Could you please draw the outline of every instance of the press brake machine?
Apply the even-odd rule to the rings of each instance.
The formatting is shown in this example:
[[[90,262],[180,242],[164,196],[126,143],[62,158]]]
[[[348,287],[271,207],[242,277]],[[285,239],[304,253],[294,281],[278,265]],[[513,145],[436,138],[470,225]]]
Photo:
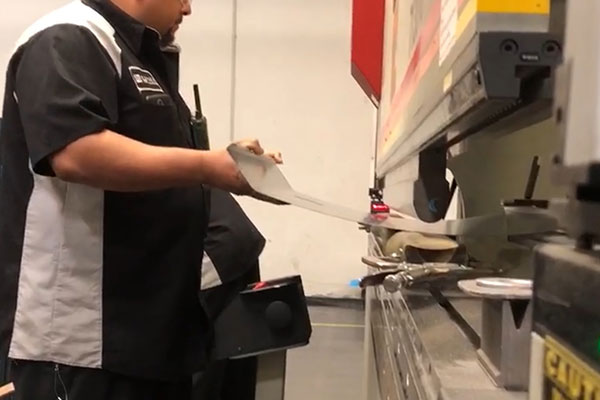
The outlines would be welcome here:
[[[600,10],[599,1],[415,0],[354,1],[353,75],[377,107],[378,117],[375,200],[390,207],[391,215],[424,223],[410,233],[371,224],[369,254],[364,260],[370,272],[364,280],[367,293],[367,398],[407,399],[600,399],[598,303],[592,293],[600,293],[598,254],[594,251],[598,230],[597,133],[599,54],[597,22]],[[367,46],[379,37],[382,48]]]
[[[369,273],[360,281],[366,297],[366,398],[399,400],[506,399],[600,399],[600,322],[596,297],[600,290],[597,238],[600,230],[598,222],[600,139],[597,131],[600,91],[599,0],[354,0],[352,74],[378,109],[376,164],[370,212],[349,209],[334,201],[318,199],[296,191],[273,162],[232,145],[228,150],[260,198],[280,204],[290,204],[359,223],[369,234],[369,254],[363,258]]]

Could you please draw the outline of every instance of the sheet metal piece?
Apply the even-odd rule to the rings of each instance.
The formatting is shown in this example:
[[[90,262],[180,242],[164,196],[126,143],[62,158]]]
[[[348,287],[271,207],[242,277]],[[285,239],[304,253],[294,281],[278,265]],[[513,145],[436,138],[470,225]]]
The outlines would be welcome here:
[[[292,205],[322,214],[373,227],[382,227],[402,231],[418,232],[428,234],[455,236],[498,236],[521,235],[554,231],[557,226],[555,218],[542,210],[535,210],[527,208],[507,208],[501,213],[456,220],[447,220],[434,223],[426,223],[418,220],[405,218],[373,216],[369,213],[349,208],[333,202],[323,200],[295,191],[289,183],[277,165],[268,157],[255,155],[244,148],[234,144],[228,147],[228,151],[238,166],[242,174],[256,193],[258,198]]]

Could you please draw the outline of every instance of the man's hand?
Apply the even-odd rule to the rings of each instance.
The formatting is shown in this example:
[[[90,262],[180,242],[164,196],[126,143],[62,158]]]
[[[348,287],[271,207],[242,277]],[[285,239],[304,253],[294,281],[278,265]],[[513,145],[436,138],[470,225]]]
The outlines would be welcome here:
[[[257,139],[243,139],[234,143],[235,144],[243,148],[244,148],[254,154],[258,155],[262,155],[266,152],[264,150]]]
[[[238,195],[248,195],[257,198],[261,197],[251,187],[238,168],[235,162],[226,150],[213,152],[214,161],[214,167],[212,175],[212,186],[214,186]],[[283,163],[281,152],[270,152],[266,153],[257,139],[244,139],[234,143],[256,155],[263,155],[272,159],[275,163],[279,164]],[[277,202],[272,200],[270,202]]]
[[[265,155],[266,156],[270,158],[277,164],[283,164],[283,160],[281,152],[266,152]]]
[[[234,143],[237,145],[246,149],[254,154],[258,155],[262,155],[271,159],[277,164],[283,164],[283,160],[281,152],[277,151],[271,152],[265,152],[258,140],[254,139],[247,139]],[[259,193],[250,188],[250,192],[239,193],[235,192],[233,193],[240,194],[244,194],[252,197],[258,200],[278,205],[283,205],[288,204],[280,201],[270,197]],[[248,186],[247,182],[240,173],[240,176]]]
[[[234,143],[235,144],[246,149],[254,154],[259,155],[263,155],[273,160],[277,164],[283,164],[283,160],[281,152],[277,151],[269,152],[265,152],[260,143],[257,139],[244,139],[240,141]]]
[[[210,157],[210,172],[208,175],[210,178],[209,185],[213,186],[238,195],[251,195],[253,190],[238,168],[237,165],[226,150],[220,150],[205,153]]]

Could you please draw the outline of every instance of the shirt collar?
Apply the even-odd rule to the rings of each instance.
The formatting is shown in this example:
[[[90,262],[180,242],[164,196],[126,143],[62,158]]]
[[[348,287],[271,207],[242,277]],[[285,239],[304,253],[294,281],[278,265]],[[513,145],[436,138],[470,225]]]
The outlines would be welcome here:
[[[109,0],[80,0],[86,5],[92,8],[102,15],[113,27],[117,33],[128,46],[138,54],[141,53],[145,39],[158,43],[161,35],[153,29],[146,26],[129,15],[116,6]]]

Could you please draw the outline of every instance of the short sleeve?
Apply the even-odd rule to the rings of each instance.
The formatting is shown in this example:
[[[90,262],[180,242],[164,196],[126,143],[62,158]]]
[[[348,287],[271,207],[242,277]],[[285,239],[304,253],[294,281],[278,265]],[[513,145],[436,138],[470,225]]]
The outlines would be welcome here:
[[[54,176],[48,157],[85,135],[96,133],[116,125],[118,118],[118,74],[112,61],[105,50],[92,32],[83,27],[72,25],[58,25],[42,32],[32,38],[25,48],[17,70],[15,86],[24,133],[34,171],[39,174]]]

